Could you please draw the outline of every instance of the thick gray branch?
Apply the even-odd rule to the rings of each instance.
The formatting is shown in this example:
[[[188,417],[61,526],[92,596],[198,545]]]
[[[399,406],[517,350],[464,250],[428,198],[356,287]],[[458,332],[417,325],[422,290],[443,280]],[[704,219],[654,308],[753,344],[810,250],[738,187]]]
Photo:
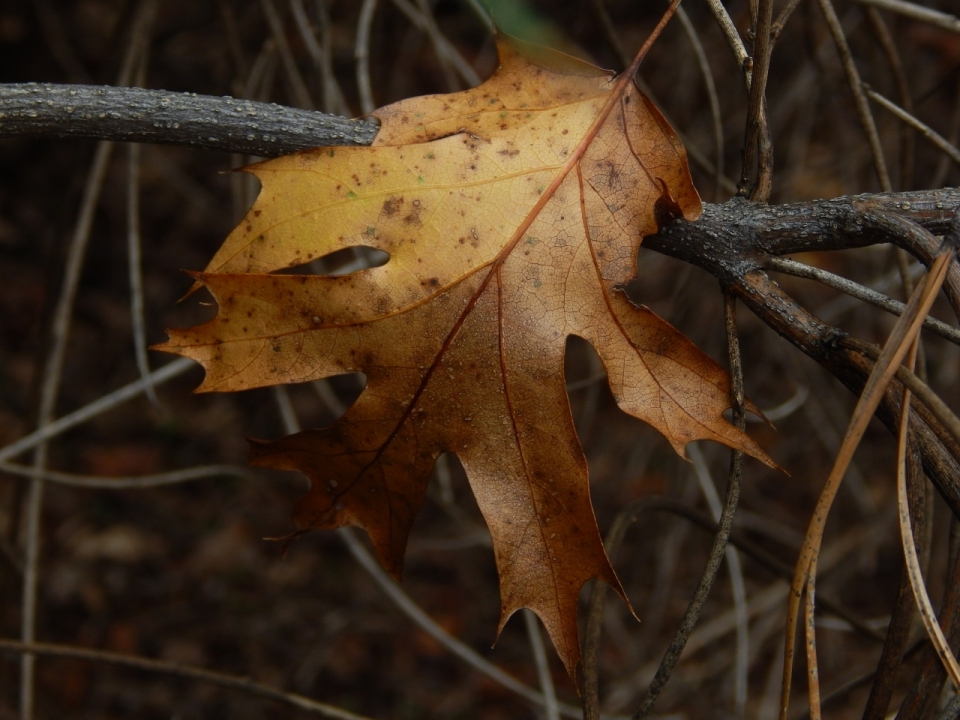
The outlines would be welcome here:
[[[334,115],[230,98],[134,88],[29,83],[25,84],[0,84],[0,137],[80,138],[182,145],[269,157],[324,145],[370,145],[378,129],[374,123],[347,119]]]

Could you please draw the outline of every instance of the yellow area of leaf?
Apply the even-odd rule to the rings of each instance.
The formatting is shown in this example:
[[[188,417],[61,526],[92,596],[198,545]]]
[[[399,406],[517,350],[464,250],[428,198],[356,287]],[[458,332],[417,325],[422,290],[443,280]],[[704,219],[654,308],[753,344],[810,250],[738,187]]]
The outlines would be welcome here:
[[[692,221],[702,211],[681,144],[654,106],[628,82],[594,136],[591,129],[615,86],[609,73],[559,53],[500,37],[500,68],[490,80],[469,92],[410,99],[377,111],[382,129],[370,148],[320,148],[249,167],[264,185],[253,208],[197,280],[211,291],[220,306],[217,318],[199,327],[172,331],[163,349],[197,359],[207,371],[201,390],[231,391],[360,371],[367,375],[366,390],[337,424],[253,446],[253,464],[305,472],[313,487],[294,512],[298,529],[363,526],[385,568],[399,577],[408,535],[435,460],[446,450],[458,454],[491,533],[501,582],[502,624],[522,606],[538,613],[571,675],[580,659],[576,622],[578,593],[592,576],[623,592],[604,552],[589,498],[587,465],[573,425],[564,382],[564,349],[570,334],[587,339],[601,355],[618,406],[658,429],[679,453],[689,441],[705,438],[728,444],[772,464],[755,443],[721,418],[729,402],[729,376],[676,330],[647,309],[633,306],[618,287],[634,276],[641,237],[656,232],[658,221],[681,215]],[[271,274],[355,245],[388,252],[388,263],[341,277]]]

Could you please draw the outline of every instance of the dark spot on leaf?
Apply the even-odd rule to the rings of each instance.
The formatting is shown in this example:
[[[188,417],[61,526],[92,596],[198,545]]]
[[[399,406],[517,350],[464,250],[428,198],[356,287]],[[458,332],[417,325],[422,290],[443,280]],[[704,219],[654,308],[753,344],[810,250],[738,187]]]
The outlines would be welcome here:
[[[387,216],[392,216],[397,212],[404,201],[403,196],[399,197],[391,197],[384,202],[382,208],[382,213]]]

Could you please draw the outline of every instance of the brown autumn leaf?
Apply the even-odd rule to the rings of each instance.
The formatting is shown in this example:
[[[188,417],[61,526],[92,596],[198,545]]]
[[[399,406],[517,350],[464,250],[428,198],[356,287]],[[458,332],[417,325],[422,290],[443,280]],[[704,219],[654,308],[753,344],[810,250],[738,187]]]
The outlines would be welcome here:
[[[447,450],[459,456],[491,533],[500,579],[503,623],[523,606],[539,614],[571,676],[580,658],[576,621],[578,595],[585,581],[596,576],[624,594],[603,548],[591,506],[586,462],[572,422],[564,380],[564,348],[570,334],[585,338],[599,352],[618,406],[658,429],[679,453],[693,439],[714,439],[773,464],[755,443],[721,418],[730,401],[727,373],[651,310],[631,304],[620,287],[634,276],[641,237],[656,232],[658,222],[681,215],[692,221],[702,212],[680,142],[654,106],[629,81],[617,89],[610,74],[570,56],[500,36],[500,67],[490,80],[467,92],[410,99],[379,110],[380,131],[372,147],[315,149],[248,167],[264,184],[259,199],[198,279],[219,303],[219,316],[203,326],[173,331],[162,349],[197,359],[208,373],[200,391],[232,391],[363,371],[368,381],[359,399],[335,425],[253,445],[253,464],[304,472],[313,486],[294,511],[298,529],[362,526],[384,566],[399,578],[408,534],[436,458]],[[386,264],[343,276],[270,274],[354,246],[369,246],[390,254]],[[602,122],[597,119],[609,99],[612,109]]]

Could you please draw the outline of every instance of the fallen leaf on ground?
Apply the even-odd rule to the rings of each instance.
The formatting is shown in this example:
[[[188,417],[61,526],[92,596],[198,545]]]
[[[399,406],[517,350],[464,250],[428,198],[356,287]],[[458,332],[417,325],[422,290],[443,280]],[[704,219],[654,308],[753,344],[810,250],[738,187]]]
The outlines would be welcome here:
[[[312,479],[312,490],[296,507],[298,529],[359,525],[367,531],[382,564],[398,578],[412,521],[424,501],[426,483],[437,457],[448,450],[459,456],[491,533],[500,577],[502,624],[522,606],[539,614],[571,676],[580,658],[576,621],[578,593],[588,579],[596,576],[624,594],[603,549],[591,505],[586,462],[575,431],[565,389],[564,352],[569,335],[589,340],[604,363],[613,395],[621,409],[657,428],[679,453],[693,439],[714,439],[773,464],[755,443],[721,418],[730,403],[728,374],[669,324],[628,300],[620,286],[635,276],[640,239],[674,216],[693,220],[702,212],[680,142],[653,105],[629,82],[592,138],[592,127],[615,87],[611,74],[572,57],[500,36],[500,68],[489,81],[467,92],[410,99],[376,111],[382,127],[372,147],[315,149],[248,167],[264,184],[255,205],[197,280],[220,304],[217,318],[198,327],[173,331],[162,349],[197,359],[208,373],[200,391],[232,391],[363,371],[368,384],[358,400],[335,425],[253,445],[253,464],[303,472]],[[387,252],[387,263],[343,276],[272,274],[357,245]]]

